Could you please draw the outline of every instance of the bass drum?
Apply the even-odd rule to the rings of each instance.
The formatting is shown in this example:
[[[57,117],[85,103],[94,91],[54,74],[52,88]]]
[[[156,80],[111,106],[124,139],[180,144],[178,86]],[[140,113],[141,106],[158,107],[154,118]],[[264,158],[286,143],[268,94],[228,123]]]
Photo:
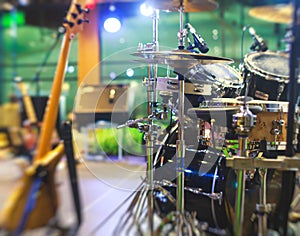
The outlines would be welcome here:
[[[226,159],[220,150],[218,151],[209,146],[198,145],[196,149],[191,145],[187,145],[184,164],[185,166],[184,189],[185,211],[196,213],[198,221],[207,223],[210,229],[217,233],[220,230],[227,235],[233,235],[233,228],[235,212],[235,196],[237,184],[235,171],[226,166]],[[176,144],[178,130],[175,124],[164,138],[154,160],[154,180],[157,186],[153,192],[155,203],[155,211],[163,218],[169,213],[176,210]],[[285,199],[291,199],[293,191],[282,190],[282,172],[272,170],[268,170],[267,177],[267,203],[273,204],[280,207],[274,207],[273,211],[268,214],[268,227],[276,229],[279,225],[282,214],[280,209],[290,202]],[[258,172],[255,170],[247,172],[245,200],[243,235],[255,235],[257,232],[257,222],[256,205],[259,201],[260,179]],[[192,129],[184,131],[191,139],[191,133],[195,133]],[[280,194],[284,192],[284,197]]]

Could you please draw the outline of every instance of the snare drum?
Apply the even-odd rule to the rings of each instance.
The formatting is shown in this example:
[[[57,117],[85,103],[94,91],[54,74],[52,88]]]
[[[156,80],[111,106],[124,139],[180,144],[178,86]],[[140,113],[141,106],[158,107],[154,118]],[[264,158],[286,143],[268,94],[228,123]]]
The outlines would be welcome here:
[[[289,81],[289,62],[288,55],[283,53],[279,53],[268,51],[266,52],[253,52],[246,55],[244,59],[244,69],[246,89],[246,95],[254,98],[255,99],[265,100],[282,101],[287,101],[287,86],[286,86]]]

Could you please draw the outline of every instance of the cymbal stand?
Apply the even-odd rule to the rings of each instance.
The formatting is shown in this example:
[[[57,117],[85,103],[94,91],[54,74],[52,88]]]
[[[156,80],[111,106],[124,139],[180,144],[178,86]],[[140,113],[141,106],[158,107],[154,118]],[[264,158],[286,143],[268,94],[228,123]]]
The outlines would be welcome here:
[[[147,186],[148,184],[147,196],[148,204],[147,202],[148,216],[148,228],[152,236],[153,234],[153,213],[154,203],[152,191],[153,189],[153,171],[154,149],[155,133],[156,127],[153,122],[153,118],[149,118],[147,132],[145,132],[146,136],[146,145],[147,167]],[[149,64],[148,69],[148,77],[146,83],[144,83],[147,87],[147,109],[148,117],[152,117],[156,112],[157,104],[156,82],[157,77],[158,65],[156,64]],[[155,9],[153,16],[153,34],[152,51],[159,51],[158,36],[158,30],[159,10]]]
[[[118,128],[129,127],[134,128],[138,128],[140,132],[144,132],[145,136],[146,147],[147,167],[146,180],[144,181],[145,185],[140,188],[131,205],[129,217],[134,217],[131,224],[128,217],[124,224],[130,224],[129,229],[130,231],[133,226],[136,226],[138,231],[140,231],[140,224],[144,219],[141,214],[147,199],[147,218],[148,226],[147,228],[149,235],[153,235],[154,229],[154,216],[153,212],[154,206],[153,191],[154,187],[153,178],[154,143],[157,135],[158,126],[154,124],[153,120],[159,119],[163,119],[166,117],[165,112],[157,112],[157,94],[156,89],[158,68],[158,64],[150,64],[148,66],[148,74],[143,81],[143,85],[147,87],[147,116],[143,118],[128,121],[124,124],[117,127]],[[159,50],[158,35],[158,30],[159,10],[155,9],[152,16],[153,20],[153,42],[145,44],[139,43],[138,47],[138,51],[154,52]],[[140,124],[142,122],[146,123]]]
[[[233,125],[237,128],[238,138],[239,149],[238,150],[238,156],[243,157],[247,157],[247,141],[249,133],[251,129],[255,124],[256,120],[256,115],[253,115],[246,105],[246,96],[244,102],[240,108],[240,112],[233,115]],[[244,207],[245,185],[245,169],[237,169],[237,187],[236,194],[235,213],[234,232],[235,236],[242,236],[243,223],[244,219]]]
[[[179,25],[180,23],[179,27],[179,31],[177,36],[178,38],[178,49],[183,50],[184,48],[184,39],[186,35],[186,32],[183,27],[183,13],[184,7],[183,9],[182,3],[179,9],[179,11],[180,17],[179,15],[180,20]]]
[[[184,184],[185,176],[184,172],[185,168],[185,154],[186,146],[184,138],[184,98],[185,90],[184,92],[185,85],[184,76],[182,72],[187,69],[183,67],[184,68],[174,68],[174,73],[178,75],[178,122],[177,120],[178,126],[178,138],[176,142],[176,174],[177,178],[176,201],[176,219],[177,235],[182,235],[186,229],[190,233],[189,229],[197,230],[189,219],[188,215],[186,215],[184,203]],[[178,49],[183,51],[184,47],[184,40],[186,33],[183,28],[183,7],[181,4],[180,11],[180,29],[178,33]]]

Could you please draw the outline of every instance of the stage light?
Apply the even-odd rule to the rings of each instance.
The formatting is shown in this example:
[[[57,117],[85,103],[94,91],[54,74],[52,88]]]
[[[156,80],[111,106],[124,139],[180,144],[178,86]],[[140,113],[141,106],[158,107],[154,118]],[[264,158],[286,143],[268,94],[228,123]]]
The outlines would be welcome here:
[[[111,17],[107,18],[104,22],[104,28],[107,32],[112,33],[118,32],[121,28],[121,21],[116,17]]]
[[[145,16],[149,16],[153,15],[154,11],[153,7],[146,3],[144,3],[140,5],[140,13]]]
[[[19,0],[18,3],[22,6],[27,6],[32,2],[29,0]]]
[[[112,80],[116,79],[117,76],[115,72],[110,72],[109,75],[110,79]]]
[[[127,69],[126,73],[128,77],[133,77],[134,73],[134,70],[132,68],[128,68],[130,69]]]
[[[72,73],[74,73],[75,69],[75,67],[71,65],[67,67],[67,72],[71,74]]]

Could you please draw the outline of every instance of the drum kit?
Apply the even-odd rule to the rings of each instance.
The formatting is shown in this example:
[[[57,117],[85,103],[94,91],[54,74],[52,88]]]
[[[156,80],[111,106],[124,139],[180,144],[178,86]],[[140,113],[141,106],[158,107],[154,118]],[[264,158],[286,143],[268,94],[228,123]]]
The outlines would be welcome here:
[[[219,5],[212,0],[190,1],[186,0],[170,1],[149,1],[155,9],[153,16],[153,42],[145,45],[140,44],[137,52],[132,55],[148,65],[148,76],[143,83],[147,88],[148,113],[146,118],[131,120],[119,127],[127,126],[136,128],[145,133],[147,168],[146,184],[142,187],[131,205],[133,220],[131,227],[142,218],[141,205],[147,201],[147,222],[150,235],[166,235],[174,231],[178,235],[266,235],[271,232],[286,232],[289,207],[294,190],[293,181],[284,182],[293,179],[295,170],[300,168],[299,158],[283,158],[286,152],[289,118],[288,85],[290,81],[290,59],[288,53],[259,50],[251,52],[245,56],[241,71],[229,66],[234,61],[228,58],[207,55],[208,48],[205,42],[190,24],[183,26],[183,12],[213,11]],[[158,41],[158,28],[159,10],[175,11],[179,13],[178,49],[169,51],[160,51]],[[267,11],[258,7],[250,10],[250,15],[265,20],[288,23],[292,22],[292,11],[287,14],[281,13],[282,7],[269,7]],[[166,119],[168,113],[173,114],[173,119],[163,135],[158,137],[158,127],[155,121]],[[174,68],[175,78],[158,76],[158,64]],[[185,48],[185,43],[188,39],[188,31],[193,35],[194,43]],[[297,143],[297,128],[293,128],[292,146]],[[160,219],[157,227],[154,215],[158,215]],[[158,91],[163,101],[158,102]],[[196,47],[200,52],[194,51]]]

